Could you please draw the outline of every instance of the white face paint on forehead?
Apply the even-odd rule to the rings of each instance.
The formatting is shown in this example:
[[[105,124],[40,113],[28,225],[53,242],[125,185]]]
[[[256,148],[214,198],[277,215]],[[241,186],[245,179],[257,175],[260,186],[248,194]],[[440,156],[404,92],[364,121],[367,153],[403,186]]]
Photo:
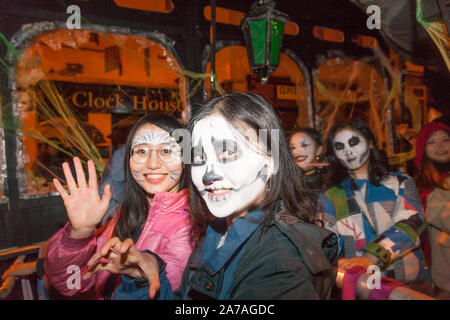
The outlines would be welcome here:
[[[138,130],[132,142],[132,146],[131,147],[142,144],[150,144],[156,146],[156,145],[165,144],[176,144],[177,146],[176,140],[172,137],[166,132],[164,131],[160,131],[154,132],[148,129],[144,129],[142,130]],[[137,134],[139,131],[139,135]]]
[[[251,143],[246,143],[245,136],[229,124],[223,116],[214,114],[200,120],[195,124],[192,136],[193,145],[192,178],[194,184],[205,201],[209,209],[214,216],[222,218],[242,211],[252,205],[265,190],[270,158],[262,152],[262,148]]]
[[[339,160],[346,168],[350,170],[354,170],[358,169],[364,165],[368,159],[370,154],[369,146],[366,139],[358,132],[354,130],[350,129],[345,129],[338,131],[333,140],[333,148],[336,156]]]

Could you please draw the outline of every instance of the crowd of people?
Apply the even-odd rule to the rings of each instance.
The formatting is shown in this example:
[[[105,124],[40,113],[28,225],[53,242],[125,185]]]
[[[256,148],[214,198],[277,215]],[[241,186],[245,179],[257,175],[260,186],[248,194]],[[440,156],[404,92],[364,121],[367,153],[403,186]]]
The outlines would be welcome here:
[[[450,128],[442,122],[433,122],[424,127],[418,135],[415,162],[419,171],[415,179],[402,172],[390,172],[384,153],[380,150],[369,126],[361,120],[352,119],[334,124],[325,140],[314,128],[300,128],[286,135],[270,103],[257,94],[237,92],[215,97],[206,102],[185,126],[168,115],[150,114],[141,118],[131,130],[125,144],[114,153],[98,187],[95,167],[92,161],[87,162],[88,178],[78,157],[73,159],[74,175],[66,161],[62,166],[68,188],[63,187],[57,178],[53,181],[64,202],[69,220],[47,243],[43,267],[49,290],[65,297],[103,299],[340,299],[336,284],[336,272],[378,266],[385,276],[439,299],[450,299],[450,205]],[[83,270],[79,287],[67,287],[68,268],[74,264]]]

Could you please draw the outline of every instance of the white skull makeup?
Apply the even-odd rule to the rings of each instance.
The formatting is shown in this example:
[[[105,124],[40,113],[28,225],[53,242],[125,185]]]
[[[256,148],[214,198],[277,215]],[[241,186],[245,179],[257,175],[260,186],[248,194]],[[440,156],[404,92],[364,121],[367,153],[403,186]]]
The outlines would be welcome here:
[[[273,166],[270,158],[255,145],[246,142],[244,135],[229,124],[224,117],[218,114],[213,114],[199,121],[195,124],[192,136],[193,146],[192,173],[192,180],[213,215],[222,218],[241,211],[253,204],[263,194],[268,178],[268,172]]]
[[[290,149],[295,159],[298,166],[302,166],[308,164],[315,163],[317,155],[318,147],[315,141],[307,134],[302,132],[298,132],[291,137],[290,144]]]
[[[358,132],[354,130],[350,129],[345,129],[338,131],[333,140],[333,148],[336,156],[339,160],[346,168],[350,170],[354,170],[358,169],[364,165],[368,159],[370,154],[369,146],[366,139]]]

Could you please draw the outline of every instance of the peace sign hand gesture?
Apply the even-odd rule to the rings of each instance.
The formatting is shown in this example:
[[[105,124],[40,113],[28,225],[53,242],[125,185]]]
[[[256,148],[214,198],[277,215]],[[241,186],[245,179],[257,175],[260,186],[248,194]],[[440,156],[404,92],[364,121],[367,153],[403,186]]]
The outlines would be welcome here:
[[[107,209],[111,196],[110,185],[105,185],[103,197],[101,200],[98,192],[97,177],[95,167],[92,160],[88,160],[88,166],[89,180],[87,185],[81,161],[77,156],[73,159],[78,185],[75,182],[68,163],[64,162],[62,166],[70,194],[65,190],[57,179],[53,179],[53,183],[63,199],[66,210],[72,227],[70,235],[73,238],[84,238],[88,236],[94,231],[101,220]]]

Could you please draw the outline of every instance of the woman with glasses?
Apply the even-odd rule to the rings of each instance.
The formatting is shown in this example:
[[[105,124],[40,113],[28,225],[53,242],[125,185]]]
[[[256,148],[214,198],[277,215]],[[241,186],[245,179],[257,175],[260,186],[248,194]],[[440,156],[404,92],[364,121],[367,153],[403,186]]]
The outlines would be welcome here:
[[[250,93],[236,92],[216,97],[208,101],[191,120],[188,127],[192,140],[191,164],[187,170],[191,177],[189,181],[192,215],[199,221],[208,221],[208,227],[205,236],[192,254],[186,267],[180,287],[174,292],[167,285],[167,261],[157,254],[145,261],[153,265],[147,277],[149,287],[136,287],[132,277],[123,274],[121,283],[113,295],[116,299],[148,299],[159,286],[160,299],[215,299],[224,300],[247,299],[259,300],[276,299],[324,299],[328,297],[333,279],[332,271],[337,251],[337,237],[331,232],[313,224],[315,204],[310,198],[312,193],[305,185],[297,170],[278,119],[270,103],[258,95]],[[91,258],[91,262],[101,256],[99,252]],[[127,249],[128,243],[123,243],[120,248]],[[133,252],[126,259],[134,259]]]
[[[189,191],[185,186],[181,147],[172,135],[175,130],[184,127],[174,118],[161,114],[149,114],[140,119],[131,130],[126,143],[124,167],[125,178],[124,199],[119,211],[104,227],[97,228],[108,206],[111,195],[110,185],[105,185],[101,199],[98,192],[96,171],[92,160],[87,161],[89,177],[87,182],[79,157],[74,159],[76,182],[70,171],[68,162],[62,165],[68,189],[63,188],[60,182],[55,179],[54,183],[63,200],[70,221],[50,239],[45,264],[45,271],[51,285],[59,294],[76,298],[109,299],[120,280],[121,273],[133,278],[137,287],[151,273],[146,263],[150,255],[144,250],[149,250],[164,259],[168,278],[172,288],[177,288],[180,284],[182,274],[195,242],[194,235],[198,233],[192,227],[189,210]],[[92,263],[86,265],[93,255],[105,246],[113,247]],[[120,247],[114,248],[114,244],[127,243],[127,249],[121,252]],[[126,259],[129,253],[134,253],[133,259]]]

